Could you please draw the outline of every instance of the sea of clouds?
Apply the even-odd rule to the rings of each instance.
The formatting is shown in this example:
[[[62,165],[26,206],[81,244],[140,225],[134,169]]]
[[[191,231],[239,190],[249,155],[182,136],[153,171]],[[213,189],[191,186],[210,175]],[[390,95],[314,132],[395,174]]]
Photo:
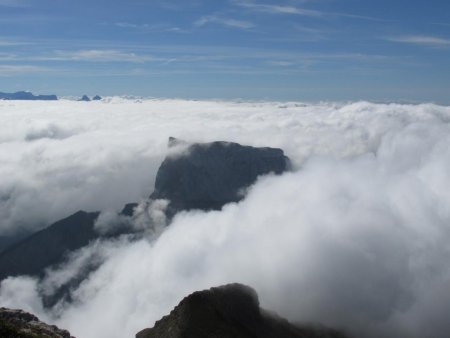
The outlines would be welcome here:
[[[450,107],[434,105],[378,104],[363,102],[348,103],[242,102],[167,100],[132,100],[109,98],[99,102],[26,102],[0,101],[0,235],[13,235],[19,232],[37,230],[78,210],[107,210],[100,220],[109,220],[126,202],[144,202],[152,190],[157,169],[167,152],[167,138],[173,136],[190,141],[227,140],[255,146],[281,147],[293,162],[293,171],[280,176],[261,177],[242,202],[225,206],[222,211],[207,212],[193,211],[178,214],[169,227],[150,232],[143,240],[130,241],[126,237],[112,241],[99,241],[73,254],[66,265],[48,271],[47,277],[39,282],[26,276],[6,279],[0,286],[0,305],[25,309],[70,331],[79,338],[114,338],[133,337],[136,332],[152,325],[190,292],[230,282],[240,282],[254,287],[259,294],[262,306],[296,322],[316,322],[343,329],[359,337],[447,337],[450,330],[450,151]],[[104,264],[73,292],[74,303],[58,305],[53,311],[43,309],[40,296],[61,284],[93,258]],[[158,208],[148,208],[150,217],[162,218]]]

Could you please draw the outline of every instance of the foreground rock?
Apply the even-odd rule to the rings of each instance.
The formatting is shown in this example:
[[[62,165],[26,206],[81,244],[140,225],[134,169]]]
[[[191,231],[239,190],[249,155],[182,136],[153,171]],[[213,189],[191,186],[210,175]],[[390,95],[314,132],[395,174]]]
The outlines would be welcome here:
[[[55,95],[34,95],[30,92],[22,91],[18,91],[20,92],[10,93],[6,93],[0,92],[0,99],[7,100],[54,100],[58,100],[57,96]]]
[[[73,338],[68,331],[59,329],[58,327],[41,322],[36,316],[21,310],[15,310],[4,308],[0,308],[0,337],[9,338]]]
[[[242,284],[231,284],[194,293],[185,298],[173,309],[169,315],[156,322],[153,328],[143,330],[136,334],[136,338],[345,338],[345,335],[337,331],[323,328],[301,327],[295,326],[283,319],[270,314],[259,307],[258,296],[254,290]]]
[[[157,199],[170,199],[170,205],[173,211],[196,209],[207,210],[216,210],[228,203],[240,201],[244,196],[244,189],[256,182],[258,176],[271,173],[280,174],[287,170],[290,162],[281,149],[264,147],[259,148],[227,142],[202,143],[190,144],[181,155],[168,157],[162,163],[157,173],[154,191],[150,198]],[[173,146],[183,142],[170,137],[169,146]]]

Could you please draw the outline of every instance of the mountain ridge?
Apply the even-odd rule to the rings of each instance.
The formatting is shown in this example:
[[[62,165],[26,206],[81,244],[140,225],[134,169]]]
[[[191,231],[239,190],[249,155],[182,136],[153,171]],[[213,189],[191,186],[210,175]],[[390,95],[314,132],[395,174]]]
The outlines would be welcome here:
[[[26,91],[20,91],[12,93],[0,92],[0,100],[35,100],[52,101],[59,100],[57,96],[53,94],[47,95],[35,95],[30,92]]]
[[[155,323],[153,328],[144,329],[136,334],[136,338],[282,338],[348,338],[345,334],[336,330],[317,326],[297,326],[280,317],[261,308],[256,291],[250,287],[239,283],[234,283],[195,292],[186,297],[167,315],[163,317]]]

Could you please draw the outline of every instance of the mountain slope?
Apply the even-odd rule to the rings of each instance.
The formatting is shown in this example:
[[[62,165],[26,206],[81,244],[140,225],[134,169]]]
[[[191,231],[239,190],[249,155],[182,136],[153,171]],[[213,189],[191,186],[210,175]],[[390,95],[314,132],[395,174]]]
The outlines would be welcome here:
[[[323,328],[297,327],[285,320],[269,313],[260,308],[257,294],[254,290],[247,286],[240,284],[231,284],[213,288],[207,290],[195,292],[185,298],[166,316],[156,322],[153,328],[143,330],[136,334],[136,338],[282,338],[345,338],[345,335],[337,331]]]
[[[65,254],[71,251],[87,245],[90,241],[98,236],[94,229],[94,223],[99,214],[98,212],[90,213],[80,211],[72,215],[55,223],[49,227],[42,230],[21,241],[10,247],[0,254],[0,281],[8,276],[27,275],[37,276],[42,274],[45,268],[61,262]]]

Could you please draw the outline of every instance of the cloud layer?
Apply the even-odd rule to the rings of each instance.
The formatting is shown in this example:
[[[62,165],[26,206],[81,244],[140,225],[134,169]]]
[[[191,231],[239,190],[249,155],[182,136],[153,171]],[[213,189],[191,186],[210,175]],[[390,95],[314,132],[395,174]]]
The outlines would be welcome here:
[[[24,277],[9,279],[1,283],[0,304],[32,310],[42,317],[68,329],[77,337],[131,337],[142,328],[150,326],[192,291],[229,282],[239,282],[251,285],[258,291],[263,306],[295,322],[317,322],[343,328],[357,336],[372,337],[445,337],[450,329],[446,315],[450,309],[449,227],[450,108],[430,104],[412,105],[359,103],[344,104],[330,103],[314,104],[259,102],[232,102],[157,100],[134,101],[114,98],[101,102],[84,103],[65,101],[50,103],[0,102],[0,113],[7,122],[0,132],[0,156],[5,164],[3,171],[1,213],[5,233],[30,222],[39,218],[41,224],[81,208],[94,209],[118,208],[125,202],[144,199],[150,193],[157,167],[166,151],[167,136],[174,136],[194,141],[229,140],[251,145],[281,147],[293,161],[295,171],[278,177],[262,177],[250,190],[247,198],[238,204],[230,204],[219,212],[192,212],[179,214],[165,231],[152,232],[140,241],[130,242],[126,237],[114,242],[97,242],[73,255],[67,265],[50,271],[43,283]],[[90,256],[105,263],[72,293],[76,301],[72,305],[62,304],[53,312],[45,312],[40,304],[39,289],[47,292],[78,271]],[[160,206],[149,208],[147,217],[143,202],[138,227],[145,228],[147,218],[158,224]],[[114,213],[108,211],[103,219],[114,218]]]

